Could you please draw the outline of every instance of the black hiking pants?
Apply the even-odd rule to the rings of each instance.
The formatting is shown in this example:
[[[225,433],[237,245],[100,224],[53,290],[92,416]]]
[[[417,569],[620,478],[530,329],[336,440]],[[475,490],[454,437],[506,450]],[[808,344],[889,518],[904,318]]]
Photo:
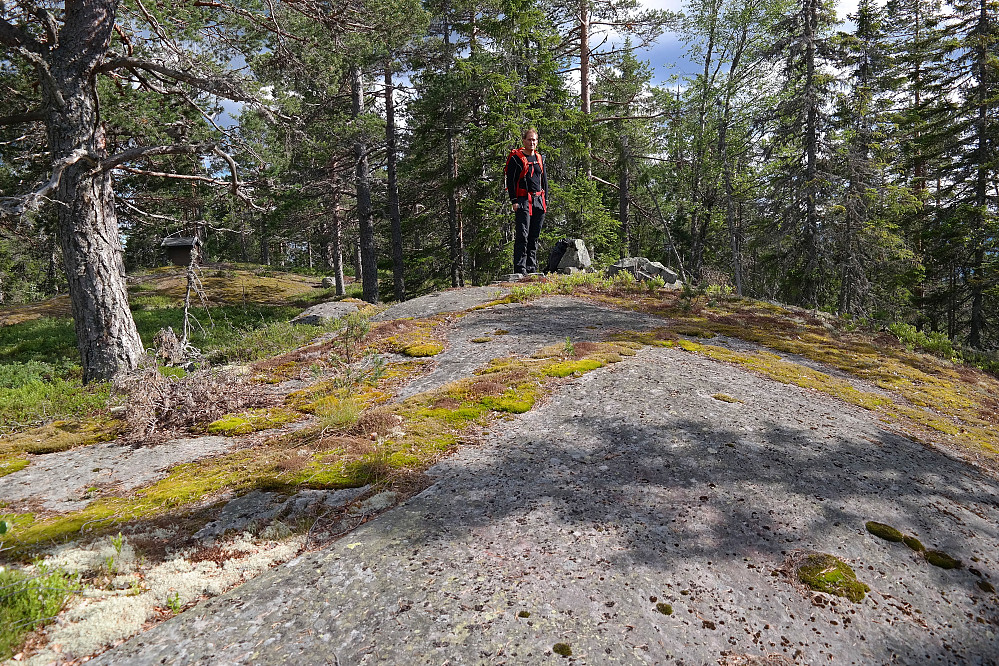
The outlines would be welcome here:
[[[533,206],[533,215],[528,212],[528,204],[525,200],[519,204],[515,214],[514,267],[514,272],[525,274],[538,272],[537,253],[537,242],[544,223],[545,213],[539,202]]]

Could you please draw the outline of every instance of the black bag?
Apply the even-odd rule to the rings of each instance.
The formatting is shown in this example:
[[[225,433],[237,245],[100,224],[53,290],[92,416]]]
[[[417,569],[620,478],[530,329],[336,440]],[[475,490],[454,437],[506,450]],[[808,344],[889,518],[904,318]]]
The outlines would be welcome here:
[[[557,271],[559,264],[570,244],[567,239],[559,239],[553,248],[550,253],[547,266],[545,270],[546,273],[553,273]]]

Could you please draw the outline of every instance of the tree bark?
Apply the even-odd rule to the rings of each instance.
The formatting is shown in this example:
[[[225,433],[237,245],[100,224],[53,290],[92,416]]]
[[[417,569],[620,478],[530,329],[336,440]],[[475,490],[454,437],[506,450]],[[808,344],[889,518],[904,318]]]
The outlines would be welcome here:
[[[402,235],[397,173],[397,158],[394,93],[392,62],[387,62],[384,71],[385,93],[386,132],[388,209],[391,226],[394,287],[394,297],[396,301],[405,301],[405,276]]]
[[[373,222],[371,212],[371,199],[366,141],[359,134],[353,145],[356,159],[355,176],[355,184],[357,200],[357,212],[359,223],[361,262],[362,299],[371,303],[379,303],[377,260]],[[362,74],[360,68],[354,65],[351,72],[351,85],[353,109],[353,118],[359,119],[364,110],[364,95]]]
[[[818,24],[818,0],[807,0],[804,16],[805,60],[806,71],[803,94],[805,109],[805,123],[804,134],[806,170],[805,177],[806,214],[805,218],[804,239],[806,258],[804,281],[804,302],[808,305],[816,308],[818,297],[818,255],[817,160],[819,135],[818,120],[818,106],[816,86],[816,32]]]
[[[464,247],[458,212],[456,187],[457,165],[455,150],[454,117],[451,100],[449,97],[447,103],[446,128],[446,144],[448,177],[446,189],[447,198],[451,264],[450,268],[452,287],[464,286],[463,272]],[[448,60],[447,71],[451,71],[452,48],[451,46],[450,3],[445,3],[445,22],[444,39]]]
[[[621,235],[620,257],[633,256],[633,251],[629,220],[630,214],[629,208],[630,198],[630,175],[629,166],[630,154],[627,135],[624,135],[622,130],[621,157],[619,179],[619,216]]]
[[[580,111],[588,118],[591,112],[590,95],[590,57],[589,38],[590,16],[589,0],[580,0]],[[592,147],[588,127],[586,131],[585,144],[586,148],[584,158],[587,180],[592,176],[592,162],[591,157]]]
[[[54,163],[66,162],[56,193],[59,241],[63,254],[78,344],[85,382],[110,379],[122,371],[135,369],[143,354],[143,346],[129,309],[120,236],[110,173],[94,168],[107,155],[96,86],[95,71],[106,54],[115,21],[117,3],[112,0],[81,1],[67,4],[57,47],[48,52],[45,66],[39,66],[41,86],[49,147]]]

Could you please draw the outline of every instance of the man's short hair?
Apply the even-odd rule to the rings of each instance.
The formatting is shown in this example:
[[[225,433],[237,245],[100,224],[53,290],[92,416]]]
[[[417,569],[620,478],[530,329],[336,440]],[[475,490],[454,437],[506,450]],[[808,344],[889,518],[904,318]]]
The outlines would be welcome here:
[[[526,139],[529,134],[533,133],[536,137],[540,137],[537,129],[533,127],[528,127],[522,134],[522,140]]]

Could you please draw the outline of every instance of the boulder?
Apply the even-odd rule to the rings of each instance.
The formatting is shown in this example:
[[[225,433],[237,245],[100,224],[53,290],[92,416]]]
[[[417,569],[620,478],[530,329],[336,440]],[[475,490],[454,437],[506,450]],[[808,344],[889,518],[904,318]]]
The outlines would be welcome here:
[[[322,277],[321,286],[324,288],[331,288],[335,287],[335,282],[334,278],[328,276],[323,278]]]
[[[351,302],[337,301],[333,301],[315,305],[307,309],[292,320],[291,323],[296,324],[319,325],[325,321],[337,319],[345,316],[358,310],[358,304]]]
[[[630,272],[637,280],[650,280],[661,276],[667,285],[672,285],[678,282],[678,274],[658,261],[651,261],[644,257],[627,257],[608,267],[607,272],[610,277],[622,271]]]
[[[568,246],[557,267],[560,272],[568,272],[563,270],[569,268],[585,269],[591,266],[592,261],[584,241],[578,238],[568,240]]]

